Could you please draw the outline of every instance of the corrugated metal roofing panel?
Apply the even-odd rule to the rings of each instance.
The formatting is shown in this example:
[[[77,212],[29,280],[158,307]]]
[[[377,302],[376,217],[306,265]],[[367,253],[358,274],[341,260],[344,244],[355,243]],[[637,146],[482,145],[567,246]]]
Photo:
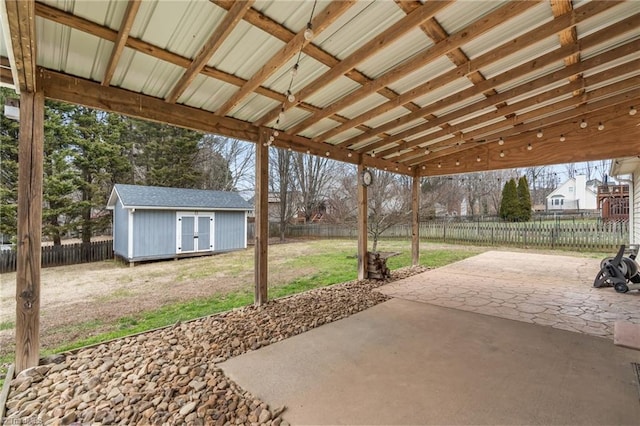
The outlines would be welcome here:
[[[471,112],[461,117],[456,119],[449,122],[452,126],[456,126],[457,124],[474,118],[479,116],[496,110],[496,106],[489,106],[481,109],[475,110],[471,108],[469,110]]]
[[[439,117],[440,116],[450,113],[450,112],[465,108],[465,107],[470,106],[486,98],[483,94],[478,94],[473,96],[442,109],[435,112],[435,115]]]
[[[587,59],[609,50],[634,41],[640,40],[640,31],[632,31],[611,39],[606,42],[589,49],[584,49],[581,53],[581,59]],[[622,58],[623,63],[626,58]]]
[[[395,82],[391,83],[388,87],[397,92],[402,94],[419,85],[427,82],[442,74],[455,68],[455,65],[446,57],[440,57],[410,74]]]
[[[339,59],[343,59],[350,55],[371,39],[388,28],[405,15],[394,2],[384,1],[359,1],[314,40],[315,44]]]
[[[122,81],[120,85],[122,88],[143,93],[152,96],[164,98],[184,71],[184,68],[151,57],[147,55],[139,53],[134,53],[126,71],[119,70],[127,75],[123,78],[119,77]]]
[[[324,119],[316,122],[304,131],[303,133],[304,137],[313,138],[333,128],[339,124],[335,121],[330,119]]]
[[[444,86],[438,87],[426,94],[414,100],[415,103],[422,107],[428,106],[437,101],[452,95],[463,90],[473,86],[473,85],[467,78],[460,78]]]
[[[69,39],[71,35],[71,28],[40,18],[36,18],[36,34],[38,38],[38,46],[40,46],[37,52],[37,63],[41,66],[55,70],[62,70],[66,66],[69,44]]]
[[[309,20],[313,7],[313,1],[300,1],[296,2],[296,7],[291,7],[291,3],[287,1],[269,0],[259,0],[254,3],[253,8],[275,21],[281,23],[287,28],[296,33],[304,28]],[[330,0],[319,0],[315,7],[314,16],[317,16],[319,12],[325,9],[331,2]]]
[[[572,93],[568,93],[547,101],[537,103],[534,105],[516,111],[517,115],[525,114],[555,103],[559,101],[565,100],[573,98]],[[578,102],[578,99],[575,101]]]
[[[204,109],[211,111],[216,111],[223,105],[230,96],[237,92],[238,87],[234,85],[209,78],[204,85],[209,93],[209,99],[203,106]]]
[[[467,133],[493,124],[501,122],[506,121],[506,117],[497,117],[495,118],[487,121],[473,126],[465,127],[461,129],[463,133]]]
[[[511,19],[500,24],[484,34],[465,44],[462,49],[468,57],[472,59],[494,49],[505,41],[510,40],[523,34],[553,19],[552,11],[547,2],[544,2],[536,6],[531,8],[519,15]]]
[[[579,40],[590,34],[603,29],[613,24],[640,12],[640,3],[636,0],[621,2],[620,4],[605,11],[575,26]]]
[[[409,111],[403,107],[397,107],[368,121],[363,124],[374,128],[386,123],[390,121],[408,114]]]
[[[553,83],[546,85],[534,90],[530,91],[519,96],[513,97],[506,101],[507,104],[510,105],[535,96],[541,93],[543,93],[562,86],[570,84],[568,79],[562,79],[553,82]],[[499,88],[498,93],[503,92],[503,88]]]
[[[131,35],[185,57],[192,58],[197,53],[213,31],[226,12],[212,3],[204,1],[175,2],[170,1],[155,1],[141,6],[131,31]]]
[[[270,36],[261,30],[243,21],[242,20],[207,64],[221,70],[248,80],[270,60],[285,44],[280,40]],[[242,45],[242,49],[237,47]]]
[[[473,22],[479,19],[485,15],[507,3],[506,1],[497,1],[461,1],[455,3],[436,14],[435,18],[448,34],[452,34],[463,29]]]
[[[291,108],[285,112],[284,119],[280,120],[279,128],[285,130],[295,126],[310,116],[311,112],[304,110],[300,108]]]
[[[518,66],[531,61],[536,58],[560,48],[559,38],[555,34],[554,36],[548,37],[538,42],[507,57],[501,58],[487,65],[480,70],[484,77],[488,79],[492,78]]]
[[[363,132],[354,128],[346,131],[327,140],[328,143],[334,144],[334,145],[350,139],[359,135]]]
[[[361,87],[361,85],[344,76],[337,79],[329,86],[322,89],[305,100],[307,102],[322,108],[328,106],[334,102]]]
[[[104,44],[107,43],[112,47],[112,44],[102,39],[77,30],[71,30],[69,39],[67,55],[65,61],[62,65],[62,69],[69,74],[89,79],[100,80],[104,74],[104,67],[109,58],[111,49],[105,50]],[[102,65],[102,69],[95,70],[96,61]],[[106,53],[106,58],[103,57]]]
[[[525,75],[521,76],[517,79],[512,80],[502,85],[495,88],[499,93],[503,92],[510,89],[521,85],[533,80],[554,72],[564,68],[564,62],[561,60],[546,66],[538,69]]]
[[[420,28],[415,28],[399,39],[392,43],[388,43],[384,48],[356,67],[366,75],[371,78],[377,78],[411,58],[417,54],[433,46],[433,43]]]
[[[263,116],[275,107],[273,99],[254,93],[249,95],[228,114],[233,117],[245,121],[252,122]]]
[[[344,116],[348,118],[353,118],[388,101],[389,99],[377,93],[373,93],[359,101],[338,112],[339,114]]]
[[[298,55],[296,55],[288,61],[266,80],[263,85],[264,86],[283,94],[287,91],[292,81],[292,93],[296,93],[302,88],[307,86],[327,72],[329,68],[313,58],[302,53],[297,73],[292,79],[291,71],[296,63]]]

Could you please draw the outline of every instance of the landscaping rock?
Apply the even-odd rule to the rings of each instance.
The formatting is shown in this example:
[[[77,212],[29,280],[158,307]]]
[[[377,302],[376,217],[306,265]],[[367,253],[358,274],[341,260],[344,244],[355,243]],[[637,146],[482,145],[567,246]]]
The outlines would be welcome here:
[[[285,406],[272,409],[229,379],[216,364],[229,358],[285,339],[329,322],[341,319],[387,300],[387,296],[371,290],[387,282],[423,272],[426,268],[405,268],[394,272],[388,281],[355,281],[317,289],[269,302],[261,307],[249,306],[139,335],[43,359],[47,364],[23,371],[11,383],[5,422],[11,424],[28,418],[43,424],[99,423],[104,424],[264,424],[276,426],[289,426],[282,418]]]

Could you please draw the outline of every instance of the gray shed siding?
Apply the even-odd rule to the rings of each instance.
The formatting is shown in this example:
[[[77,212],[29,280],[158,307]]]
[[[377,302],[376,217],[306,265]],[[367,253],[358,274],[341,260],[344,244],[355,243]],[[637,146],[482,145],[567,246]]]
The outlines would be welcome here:
[[[164,210],[144,210],[136,209],[133,215],[133,259],[171,257],[176,254],[176,212]]]
[[[246,220],[244,211],[239,212],[215,211],[214,232],[214,251],[224,251],[241,249],[245,248]]]
[[[120,200],[118,200],[113,211],[113,219],[114,223],[113,227],[114,247],[114,253],[122,257],[127,258],[128,256],[128,209],[124,209]]]

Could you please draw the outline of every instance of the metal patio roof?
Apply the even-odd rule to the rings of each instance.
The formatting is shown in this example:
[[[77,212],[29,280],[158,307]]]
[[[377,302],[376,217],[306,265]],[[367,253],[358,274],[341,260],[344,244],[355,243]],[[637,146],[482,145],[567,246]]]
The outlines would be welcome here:
[[[640,155],[640,114],[630,114],[640,107],[640,1],[348,1],[214,0],[182,1],[54,0],[28,1],[2,0],[2,35],[0,78],[3,84],[30,91],[40,86],[48,97],[237,138],[250,140],[407,174],[432,175]],[[314,33],[309,41],[304,34],[309,21]],[[296,98],[286,99],[289,90]],[[298,64],[296,75],[290,72]]]

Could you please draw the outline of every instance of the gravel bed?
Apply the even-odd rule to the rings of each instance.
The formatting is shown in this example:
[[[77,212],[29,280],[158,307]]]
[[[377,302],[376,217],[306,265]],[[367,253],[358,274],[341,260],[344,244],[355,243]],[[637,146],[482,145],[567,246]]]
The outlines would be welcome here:
[[[272,301],[261,307],[248,306],[223,313],[88,348],[43,359],[40,366],[21,372],[11,383],[11,389],[6,405],[6,422],[16,419],[36,421],[46,425],[84,423],[141,425],[152,424],[242,424],[289,425],[282,416],[287,407],[270,407],[231,381],[216,364],[234,356],[274,343],[324,324],[341,319],[389,299],[373,289],[381,285],[425,271],[423,267],[397,269],[387,281],[354,281],[318,289]]]

